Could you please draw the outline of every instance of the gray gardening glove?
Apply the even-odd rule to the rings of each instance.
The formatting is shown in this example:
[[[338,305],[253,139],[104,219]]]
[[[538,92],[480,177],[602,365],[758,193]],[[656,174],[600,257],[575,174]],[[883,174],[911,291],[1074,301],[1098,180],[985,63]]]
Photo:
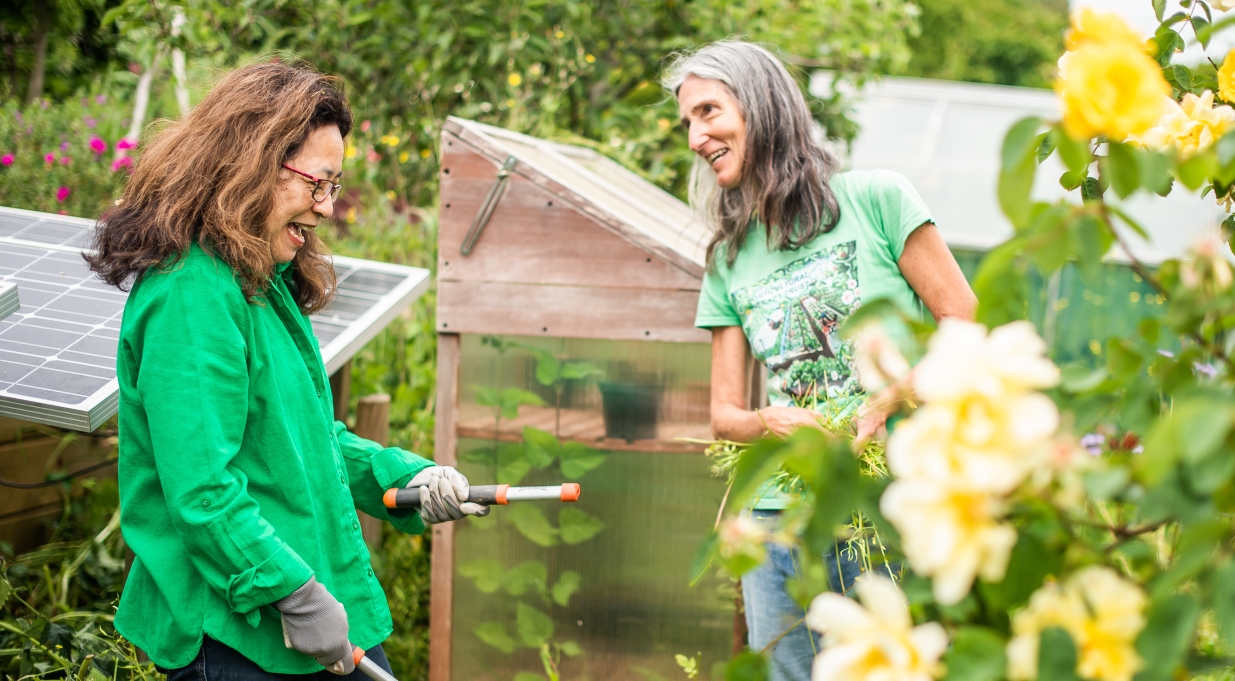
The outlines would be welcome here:
[[[285,645],[313,658],[330,672],[340,675],[350,674],[355,668],[352,646],[348,638],[348,619],[343,605],[328,592],[326,588],[311,577],[309,581],[288,596],[274,603],[274,607],[281,613]]]
[[[412,488],[420,488],[420,516],[426,525],[457,520],[469,515],[476,516],[486,516],[490,510],[490,506],[464,501],[468,498],[469,484],[465,476],[452,467],[446,466],[432,466],[419,472],[405,487]]]

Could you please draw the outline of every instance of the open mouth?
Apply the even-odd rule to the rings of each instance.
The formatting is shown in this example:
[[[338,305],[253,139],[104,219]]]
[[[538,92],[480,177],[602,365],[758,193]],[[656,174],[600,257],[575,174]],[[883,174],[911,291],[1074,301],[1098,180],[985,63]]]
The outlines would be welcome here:
[[[728,153],[730,151],[726,148],[722,148],[708,155],[705,159],[710,163],[708,164],[713,164]]]
[[[306,243],[306,239],[304,234],[304,230],[309,229],[313,229],[313,226],[308,225],[304,225],[300,223],[289,223],[286,227],[286,231],[294,247],[298,249]]]

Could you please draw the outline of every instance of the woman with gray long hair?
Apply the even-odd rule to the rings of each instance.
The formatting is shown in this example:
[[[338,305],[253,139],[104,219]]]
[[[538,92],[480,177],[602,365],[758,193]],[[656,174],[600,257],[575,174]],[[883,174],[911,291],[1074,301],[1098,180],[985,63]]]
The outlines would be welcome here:
[[[838,161],[822,146],[801,89],[778,58],[762,47],[741,41],[721,41],[674,59],[662,82],[675,95],[695,158],[690,201],[714,229],[695,325],[713,330],[711,420],[717,438],[749,442],[769,433],[783,437],[800,427],[820,427],[824,410],[835,416],[856,413],[858,443],[883,434],[888,408],[860,391],[851,352],[836,332],[845,319],[863,303],[886,297],[910,312],[924,304],[935,318],[972,318],[977,301],[919,195],[904,176],[882,170],[838,173]],[[769,543],[766,562],[742,578],[750,648],[758,652],[774,642],[771,677],[777,681],[806,681],[818,642],[800,623],[803,611],[786,592],[786,580],[798,575],[799,557],[784,547]],[[769,406],[752,410],[747,405],[746,362],[748,351],[767,365]],[[832,590],[845,593],[859,572],[857,563],[834,549],[825,557]],[[766,483],[749,509],[754,518],[772,519],[787,506],[787,494]]]

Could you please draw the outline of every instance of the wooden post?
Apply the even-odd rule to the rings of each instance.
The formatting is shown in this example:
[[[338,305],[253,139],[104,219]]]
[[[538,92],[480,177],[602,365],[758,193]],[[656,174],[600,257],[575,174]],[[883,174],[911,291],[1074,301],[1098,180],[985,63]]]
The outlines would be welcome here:
[[[432,542],[430,625],[429,681],[451,681],[451,658],[453,594],[454,523],[442,523],[432,527]],[[461,340],[459,334],[438,334],[435,445],[435,460],[438,464],[455,466],[457,458],[457,432],[458,386]]]
[[[352,360],[348,359],[339,369],[336,373],[330,376],[330,388],[332,393],[334,409],[334,419],[346,423],[349,414]]]
[[[361,437],[371,440],[385,447],[389,439],[389,417],[391,397],[386,394],[375,394],[359,398],[354,432]],[[372,552],[380,545],[382,528],[381,521],[357,510],[357,514],[365,541]]]

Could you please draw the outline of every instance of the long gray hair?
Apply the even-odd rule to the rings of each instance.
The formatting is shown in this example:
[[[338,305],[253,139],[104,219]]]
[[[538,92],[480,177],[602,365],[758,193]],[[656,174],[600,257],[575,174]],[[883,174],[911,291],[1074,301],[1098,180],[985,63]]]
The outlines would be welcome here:
[[[707,250],[707,262],[713,264],[717,249],[723,250],[727,264],[731,267],[756,216],[766,225],[769,250],[795,250],[834,228],[841,217],[837,200],[828,183],[840,164],[814,135],[814,122],[800,88],[779,59],[763,47],[739,40],[716,41],[694,52],[680,53],[673,58],[662,79],[662,85],[676,96],[681,85],[690,75],[723,83],[738,102],[746,124],[745,151],[739,187],[722,189],[711,166],[701,157],[695,157],[690,180],[690,203],[716,230]]]

